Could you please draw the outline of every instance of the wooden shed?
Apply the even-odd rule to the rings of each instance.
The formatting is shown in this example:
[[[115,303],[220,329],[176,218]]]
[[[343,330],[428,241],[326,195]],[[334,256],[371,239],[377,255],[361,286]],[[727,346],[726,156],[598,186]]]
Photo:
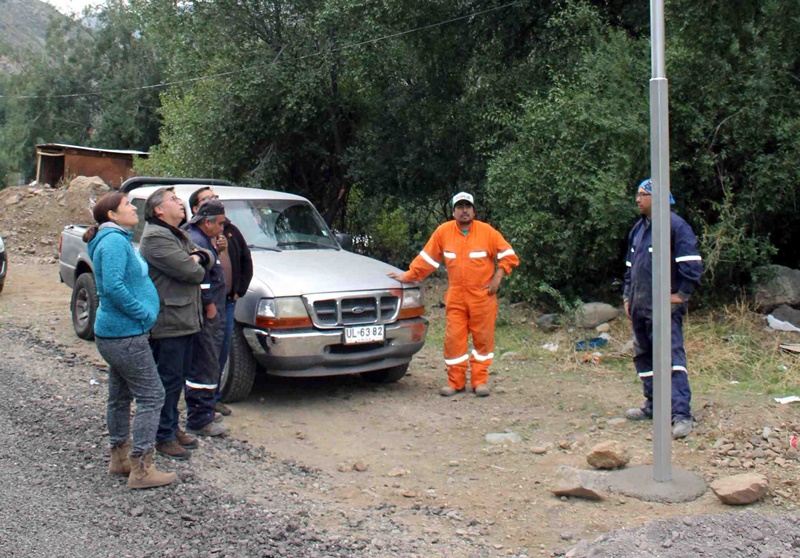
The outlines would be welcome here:
[[[98,176],[113,188],[117,188],[127,179],[136,175],[133,169],[133,162],[136,157],[148,158],[148,153],[139,151],[104,149],[53,143],[36,144],[37,165],[36,170],[36,180],[40,183],[47,183],[54,186],[61,180],[66,181],[76,176]]]

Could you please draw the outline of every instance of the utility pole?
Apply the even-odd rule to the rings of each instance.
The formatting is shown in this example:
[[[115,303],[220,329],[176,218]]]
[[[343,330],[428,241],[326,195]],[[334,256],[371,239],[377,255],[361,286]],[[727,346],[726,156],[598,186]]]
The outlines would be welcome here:
[[[653,206],[651,214],[653,231],[653,286],[654,410],[654,433],[653,437],[654,457],[653,479],[658,482],[670,481],[672,476],[671,457],[671,310],[669,301],[671,289],[670,205],[668,89],[668,82],[666,76],[665,47],[664,0],[651,0],[651,42],[652,72],[650,84],[651,169]]]

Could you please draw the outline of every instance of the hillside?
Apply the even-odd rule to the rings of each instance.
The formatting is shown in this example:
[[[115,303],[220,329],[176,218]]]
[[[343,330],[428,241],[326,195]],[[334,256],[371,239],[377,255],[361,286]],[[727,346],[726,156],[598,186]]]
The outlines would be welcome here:
[[[56,17],[61,18],[66,17],[50,5],[38,0],[0,0],[0,62],[9,49],[40,50],[44,48],[47,30],[51,18]]]

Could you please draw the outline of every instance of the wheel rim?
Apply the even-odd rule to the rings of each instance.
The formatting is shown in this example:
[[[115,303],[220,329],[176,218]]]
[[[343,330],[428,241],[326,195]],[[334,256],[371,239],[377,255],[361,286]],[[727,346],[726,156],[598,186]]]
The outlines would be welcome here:
[[[219,383],[219,388],[220,392],[224,394],[226,385],[228,381],[229,376],[230,364],[231,357],[229,355],[223,368],[221,372]]]
[[[81,289],[76,293],[75,310],[75,319],[80,326],[84,326],[88,322],[89,316],[89,297],[88,293],[85,289]]]

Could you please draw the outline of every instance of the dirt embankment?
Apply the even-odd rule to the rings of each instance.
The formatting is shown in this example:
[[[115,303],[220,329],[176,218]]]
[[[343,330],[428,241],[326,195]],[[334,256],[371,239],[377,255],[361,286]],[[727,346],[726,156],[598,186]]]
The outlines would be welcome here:
[[[0,191],[0,233],[6,244],[10,257],[17,261],[21,260],[42,263],[57,261],[58,236],[63,227],[70,224],[87,224],[93,221],[90,211],[90,197],[93,193],[96,197],[104,192],[86,188],[52,188],[41,186],[22,186],[20,187],[8,187]]]

